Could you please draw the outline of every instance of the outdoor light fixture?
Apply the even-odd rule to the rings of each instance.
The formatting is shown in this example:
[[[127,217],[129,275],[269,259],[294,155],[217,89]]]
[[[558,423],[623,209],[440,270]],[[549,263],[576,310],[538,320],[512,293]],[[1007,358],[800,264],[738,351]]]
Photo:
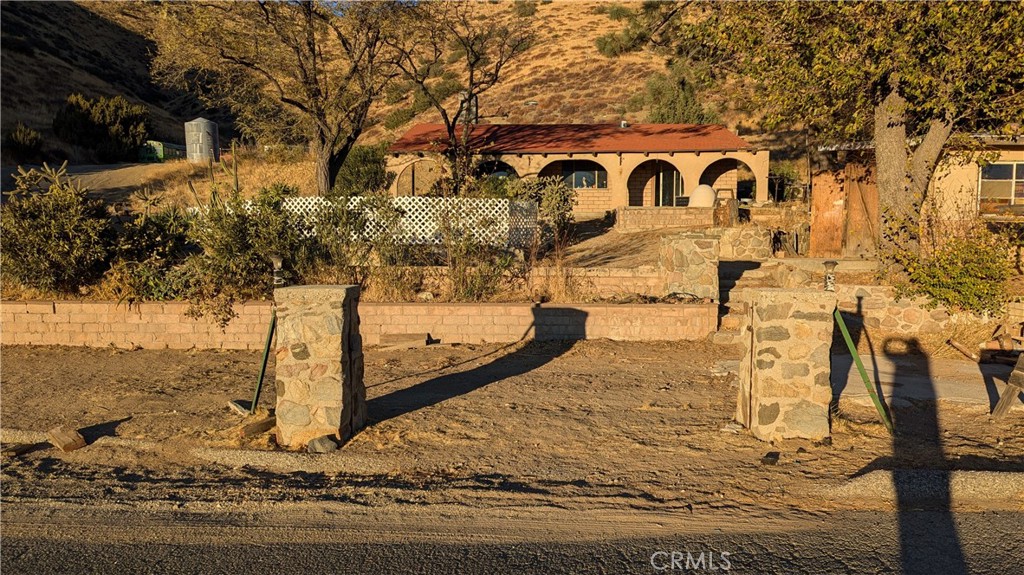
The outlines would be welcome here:
[[[834,260],[829,260],[824,262],[825,271],[824,282],[824,291],[834,292],[836,285],[835,270],[838,264],[838,262]]]
[[[286,281],[283,275],[283,257],[280,255],[275,253],[270,255],[270,259],[273,265],[273,285],[276,287],[282,287],[285,285]]]

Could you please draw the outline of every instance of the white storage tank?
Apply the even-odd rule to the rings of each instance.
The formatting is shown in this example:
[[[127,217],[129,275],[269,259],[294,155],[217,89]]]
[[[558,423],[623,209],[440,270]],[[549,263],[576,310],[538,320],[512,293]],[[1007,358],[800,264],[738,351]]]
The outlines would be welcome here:
[[[185,123],[186,156],[189,161],[195,163],[209,163],[211,159],[215,162],[219,161],[219,141],[217,127],[215,122],[200,117]]]

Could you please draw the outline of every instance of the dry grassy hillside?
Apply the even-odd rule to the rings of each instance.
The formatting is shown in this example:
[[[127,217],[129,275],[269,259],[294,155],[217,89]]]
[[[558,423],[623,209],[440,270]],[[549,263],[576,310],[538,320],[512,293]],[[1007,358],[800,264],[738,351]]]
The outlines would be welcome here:
[[[19,121],[42,132],[49,147],[59,145],[52,135],[51,121],[69,93],[78,91],[92,97],[122,95],[130,100],[147,104],[151,111],[156,138],[174,141],[183,141],[181,123],[203,108],[191,95],[161,88],[152,80],[149,70],[149,55],[154,45],[143,36],[149,12],[141,5],[130,3],[15,2],[5,1],[0,6],[0,28],[3,34],[0,67],[2,87],[2,110],[0,128],[5,133]]]
[[[663,58],[646,54],[630,54],[613,60],[601,55],[595,47],[595,40],[602,35],[621,29],[623,24],[595,11],[597,7],[607,3],[564,0],[538,4],[535,19],[536,44],[510,65],[503,81],[480,97],[480,114],[488,123],[570,123],[615,122],[621,119],[644,121],[644,111],[627,113],[625,103],[629,97],[644,90],[646,79],[653,73],[666,70]],[[510,2],[479,4],[480,12],[498,21],[514,17],[509,12]],[[397,137],[405,127],[388,132],[380,128],[370,131],[372,137]],[[416,118],[414,122],[439,122],[439,114],[428,110]],[[385,112],[389,109],[381,107],[378,111]]]

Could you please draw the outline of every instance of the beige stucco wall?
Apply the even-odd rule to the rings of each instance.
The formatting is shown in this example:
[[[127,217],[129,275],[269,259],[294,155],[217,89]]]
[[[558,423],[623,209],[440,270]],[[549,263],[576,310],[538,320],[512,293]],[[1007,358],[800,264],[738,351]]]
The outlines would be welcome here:
[[[608,189],[580,189],[577,213],[600,213],[629,205],[628,181],[631,174],[644,163],[653,160],[661,160],[669,163],[680,172],[684,196],[690,196],[698,185],[707,168],[719,160],[728,159],[737,160],[746,164],[753,173],[756,181],[755,202],[761,203],[768,200],[768,184],[769,152],[765,150],[753,151],[660,153],[612,153],[602,154],[584,153],[562,154],[511,154],[489,155],[487,159],[499,160],[511,166],[520,177],[536,176],[546,167],[556,162],[568,160],[589,160],[599,164],[608,172]],[[399,182],[405,181],[402,177],[411,164],[436,156],[428,154],[399,154],[388,157],[388,169],[399,175],[390,189],[392,194],[400,194]],[[716,189],[730,187],[735,191],[736,181],[736,170],[718,170],[722,163],[713,168]],[[653,205],[653,193],[644,193],[644,205]]]
[[[925,212],[926,220],[939,227],[935,232],[941,234],[946,232],[943,226],[957,227],[964,223],[973,221],[979,214],[979,185],[980,167],[976,161],[952,161],[939,167],[932,180],[929,192],[929,199]],[[1013,149],[1005,149],[999,152],[997,162],[1024,162],[1024,146]]]

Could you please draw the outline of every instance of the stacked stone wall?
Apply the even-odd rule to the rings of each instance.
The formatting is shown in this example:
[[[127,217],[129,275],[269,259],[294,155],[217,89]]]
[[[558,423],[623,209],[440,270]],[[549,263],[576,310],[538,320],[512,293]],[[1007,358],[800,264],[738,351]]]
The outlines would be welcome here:
[[[759,261],[764,261],[772,258],[772,233],[769,229],[756,225],[748,226],[727,227],[716,230],[720,237],[721,246],[720,255],[720,260]]]
[[[716,302],[719,298],[719,285],[718,268],[720,245],[719,239],[715,235],[695,234],[676,234],[662,237],[659,255],[659,265],[665,278],[666,292],[688,294],[701,298],[708,298]]]

